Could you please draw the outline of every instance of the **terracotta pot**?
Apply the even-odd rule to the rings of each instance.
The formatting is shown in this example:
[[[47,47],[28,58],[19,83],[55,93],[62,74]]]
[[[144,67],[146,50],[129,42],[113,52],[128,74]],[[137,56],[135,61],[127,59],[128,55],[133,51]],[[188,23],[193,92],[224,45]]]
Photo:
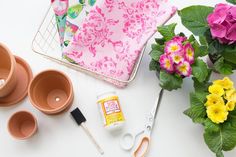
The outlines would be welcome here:
[[[17,112],[11,116],[8,122],[8,128],[9,132],[14,138],[22,140],[27,139],[33,136],[37,130],[37,121],[35,117],[29,112],[25,111],[20,111],[18,112]]]
[[[57,114],[61,112],[70,107],[73,101],[73,89],[72,84],[70,80],[64,73],[54,70],[48,70],[40,73],[31,81],[28,92],[30,100],[33,106],[34,106],[39,110],[47,114]]]
[[[13,55],[7,47],[0,43],[0,97],[4,97],[8,95],[12,92],[15,87],[17,81],[16,74],[16,63],[15,59]]]

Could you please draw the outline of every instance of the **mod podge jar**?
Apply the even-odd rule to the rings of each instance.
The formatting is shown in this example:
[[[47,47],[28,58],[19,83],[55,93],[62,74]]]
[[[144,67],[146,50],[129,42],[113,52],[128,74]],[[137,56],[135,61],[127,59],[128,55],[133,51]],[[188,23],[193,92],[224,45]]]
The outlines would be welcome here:
[[[108,92],[97,96],[97,104],[99,108],[102,118],[104,126],[107,130],[114,131],[120,130],[123,126],[125,121],[124,115],[121,108],[119,101],[119,99],[115,92]]]

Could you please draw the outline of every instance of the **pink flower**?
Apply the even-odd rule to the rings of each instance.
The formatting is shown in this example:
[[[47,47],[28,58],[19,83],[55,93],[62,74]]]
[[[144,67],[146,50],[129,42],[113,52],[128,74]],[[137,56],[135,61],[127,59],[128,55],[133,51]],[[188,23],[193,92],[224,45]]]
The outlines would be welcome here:
[[[183,48],[182,43],[179,42],[174,40],[169,40],[171,41],[166,42],[164,51],[166,52],[164,53],[171,53],[169,54],[177,52],[181,52]]]
[[[159,61],[161,68],[165,70],[170,73],[173,73],[174,71],[174,64],[173,66],[174,63],[171,57],[166,54],[162,54],[164,55],[161,55]]]
[[[176,42],[182,43],[187,40],[187,37],[177,36],[176,36],[171,40],[178,41]]]
[[[194,62],[194,50],[191,44],[189,43],[187,43],[184,47],[184,56],[185,60],[189,62],[191,64],[195,63]]]
[[[192,71],[192,69],[188,61],[182,61],[184,62],[180,62],[176,67],[176,71],[179,75],[183,76],[188,77],[191,75]]]
[[[207,19],[210,29],[213,38],[214,38],[218,39],[220,43],[225,44],[232,44],[236,42],[236,30],[235,32],[236,25],[235,27],[236,21],[236,6],[232,6],[227,4],[217,4],[215,8],[213,12],[214,13],[209,14]]]
[[[173,53],[170,55],[175,64],[177,64],[183,61],[184,61],[184,59],[183,54],[179,52],[174,52],[176,53]]]

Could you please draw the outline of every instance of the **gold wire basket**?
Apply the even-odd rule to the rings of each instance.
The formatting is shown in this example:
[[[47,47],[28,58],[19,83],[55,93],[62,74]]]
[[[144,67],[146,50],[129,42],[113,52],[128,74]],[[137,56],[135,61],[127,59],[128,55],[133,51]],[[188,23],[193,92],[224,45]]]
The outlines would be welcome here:
[[[82,72],[99,79],[104,80],[117,86],[122,87],[126,86],[128,84],[132,81],[133,81],[136,76],[139,67],[144,53],[145,51],[146,45],[143,49],[138,59],[137,60],[132,73],[129,79],[130,80],[125,81],[106,76],[87,69],[79,65],[68,62],[67,60],[62,57],[61,49],[57,27],[55,16],[53,9],[50,6],[40,25],[38,30],[32,42],[32,50],[36,53],[52,61],[56,62],[73,69]]]

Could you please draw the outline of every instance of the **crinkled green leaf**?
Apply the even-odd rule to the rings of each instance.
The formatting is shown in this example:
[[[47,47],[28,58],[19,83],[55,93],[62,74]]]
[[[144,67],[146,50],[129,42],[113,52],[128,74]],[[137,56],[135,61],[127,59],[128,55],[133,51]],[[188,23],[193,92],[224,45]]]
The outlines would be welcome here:
[[[204,139],[210,150],[217,154],[217,156],[222,156],[221,152],[224,151],[229,151],[236,147],[236,127],[231,123],[235,123],[235,121],[226,121],[220,125],[220,127],[219,131],[215,132],[212,132],[205,130],[204,135]]]
[[[217,124],[213,122],[208,118],[204,121],[204,125],[205,131],[210,132],[218,132],[220,130],[220,126]]]
[[[208,92],[208,87],[213,83],[208,82],[210,78],[212,72],[213,71],[209,69],[208,72],[208,76],[207,76],[205,81],[204,82],[200,82],[195,78],[191,78],[193,79],[195,92]]]
[[[160,70],[160,86],[164,89],[169,90],[167,91],[175,90],[181,87],[182,83],[183,83],[183,79],[180,76],[176,75],[170,74],[162,70],[161,72]]]
[[[149,55],[150,55],[153,60],[158,61],[159,61],[160,56],[164,53],[163,52],[156,50],[152,50]]]
[[[152,59],[150,63],[149,64],[149,70],[153,71],[157,71],[155,70],[159,71],[160,70],[160,66],[157,61],[156,61]]]
[[[194,64],[192,66],[192,75],[200,82],[204,82],[206,79],[208,75],[208,68],[205,62],[200,59],[196,59]]]
[[[226,61],[230,62],[234,64],[236,64],[236,46],[233,48],[229,47],[225,49],[222,53],[222,55]]]
[[[164,45],[165,41],[163,38],[155,38],[155,42],[160,45]]]
[[[175,35],[175,28],[177,24],[175,23],[169,25],[165,25],[158,27],[158,31],[163,37],[166,41],[171,40]]]
[[[152,50],[156,50],[160,51],[164,53],[164,45],[154,44],[151,45],[152,49]]]
[[[217,60],[214,64],[214,69],[220,73],[225,75],[229,75],[233,73],[233,71],[231,70],[233,70],[231,65],[226,63],[225,62],[223,57],[221,57],[221,58]]]
[[[225,0],[228,2],[234,4],[236,4],[236,0]]]
[[[190,102],[191,106],[204,106],[204,105],[206,101],[206,96],[209,94],[205,92],[196,92],[194,93],[190,93]]]
[[[191,6],[183,9],[177,12],[181,18],[181,20],[184,26],[192,32],[193,34],[198,35],[202,35],[209,29],[207,21],[207,16],[211,13],[212,13],[214,8],[212,7],[203,6],[199,5],[195,5],[197,6]]]

